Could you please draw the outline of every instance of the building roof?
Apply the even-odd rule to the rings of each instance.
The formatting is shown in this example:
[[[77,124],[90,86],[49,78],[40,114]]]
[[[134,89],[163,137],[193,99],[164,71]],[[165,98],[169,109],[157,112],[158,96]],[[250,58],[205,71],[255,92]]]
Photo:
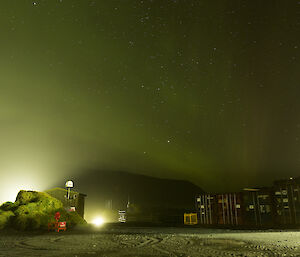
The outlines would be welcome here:
[[[67,190],[63,188],[56,187],[54,188],[43,191],[46,192],[61,191],[67,192]],[[87,195],[82,193],[77,192],[73,190],[70,190],[70,192],[75,194],[79,194],[84,197],[88,196]]]
[[[274,185],[287,184],[299,184],[300,182],[300,177],[290,177],[289,179],[285,179],[277,180],[274,181]]]

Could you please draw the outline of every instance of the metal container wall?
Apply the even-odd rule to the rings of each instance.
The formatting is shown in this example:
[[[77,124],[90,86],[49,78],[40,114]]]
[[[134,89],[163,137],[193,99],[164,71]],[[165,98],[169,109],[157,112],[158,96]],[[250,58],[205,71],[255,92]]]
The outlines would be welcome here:
[[[242,210],[242,197],[241,193],[227,193],[225,194],[219,194],[213,195],[209,194],[199,195],[196,199],[196,205],[198,213],[198,221],[200,224],[215,225],[243,225]]]
[[[211,224],[216,224],[216,204],[215,195],[209,194],[205,194],[203,195],[199,195],[196,199],[196,206],[198,214],[198,222],[201,224],[208,224],[213,225]]]
[[[260,189],[244,189],[243,198],[244,196],[244,206],[245,210],[244,212],[245,222],[247,225],[264,226],[268,226],[273,224],[274,220],[275,212],[274,207],[273,190],[269,188],[262,188]]]
[[[291,196],[293,200],[294,210],[295,222],[296,224],[300,224],[300,177],[296,179],[295,179],[294,183],[292,187],[292,194]]]
[[[299,190],[300,186],[300,178],[295,179],[275,181],[274,184],[274,193],[276,213],[276,222],[283,225],[296,224],[300,224],[300,194]]]
[[[226,225],[231,225],[235,226],[237,225],[241,225],[244,223],[242,214],[242,197],[241,193],[227,193],[225,194],[219,194],[216,196],[217,200],[217,208],[218,212],[217,215],[218,219],[217,220],[217,224]]]

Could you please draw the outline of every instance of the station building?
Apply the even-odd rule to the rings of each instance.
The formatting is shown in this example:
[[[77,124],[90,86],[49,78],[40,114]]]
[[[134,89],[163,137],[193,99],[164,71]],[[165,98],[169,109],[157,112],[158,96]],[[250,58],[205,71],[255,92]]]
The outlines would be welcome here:
[[[44,191],[53,197],[59,200],[63,203],[64,208],[69,209],[67,210],[76,211],[83,219],[84,217],[85,198],[87,195],[71,190],[70,189],[70,194],[68,198],[68,190],[62,188],[57,187],[55,188]]]

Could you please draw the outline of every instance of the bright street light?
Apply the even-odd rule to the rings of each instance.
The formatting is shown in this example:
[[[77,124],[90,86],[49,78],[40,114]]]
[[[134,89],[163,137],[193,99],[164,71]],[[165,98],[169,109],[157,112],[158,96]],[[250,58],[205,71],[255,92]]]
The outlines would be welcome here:
[[[92,222],[92,224],[96,225],[94,226],[99,226],[103,225],[104,221],[105,220],[101,217],[99,217],[95,218]]]

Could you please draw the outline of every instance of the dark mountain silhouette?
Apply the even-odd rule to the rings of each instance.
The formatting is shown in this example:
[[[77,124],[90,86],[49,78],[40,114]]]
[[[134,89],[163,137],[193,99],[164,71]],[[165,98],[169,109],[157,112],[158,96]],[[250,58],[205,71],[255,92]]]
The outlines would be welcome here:
[[[195,195],[204,191],[202,189],[190,182],[181,180],[164,179],[125,172],[111,171],[92,170],[85,172],[80,176],[73,179],[75,186],[74,190],[87,194],[86,203],[87,201],[87,208],[97,206],[104,208],[108,202],[112,203],[112,209],[125,209],[129,197],[130,202],[142,208],[161,208],[168,209],[181,208],[190,209],[195,207]]]

